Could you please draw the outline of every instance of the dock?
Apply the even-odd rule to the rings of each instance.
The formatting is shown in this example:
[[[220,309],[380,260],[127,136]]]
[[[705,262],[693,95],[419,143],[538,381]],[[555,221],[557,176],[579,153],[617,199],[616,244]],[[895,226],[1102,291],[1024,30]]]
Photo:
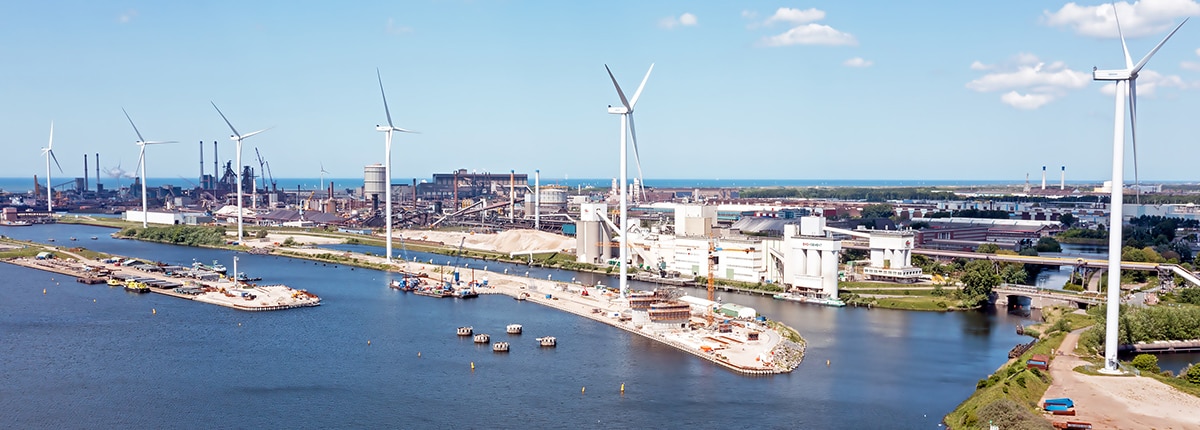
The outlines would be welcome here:
[[[245,311],[268,311],[320,306],[320,297],[303,290],[296,290],[284,285],[272,285],[264,286],[234,282],[228,279],[205,281],[185,278],[180,275],[168,275],[161,271],[144,271],[112,263],[89,260],[61,249],[55,251],[73,257],[77,260],[53,258],[49,259],[17,258],[2,260],[10,264],[59,274],[75,278],[77,282],[91,285],[104,284],[110,279],[122,282],[136,282],[148,285],[150,292],[182,299],[212,304]]]

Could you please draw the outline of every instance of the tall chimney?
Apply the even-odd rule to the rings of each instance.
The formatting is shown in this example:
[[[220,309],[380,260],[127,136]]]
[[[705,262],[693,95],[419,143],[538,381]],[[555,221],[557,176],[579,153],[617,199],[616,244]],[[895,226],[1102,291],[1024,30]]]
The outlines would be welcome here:
[[[95,153],[95,158],[96,178],[97,190],[99,193],[101,181],[100,168],[99,153]]]
[[[83,191],[88,191],[89,189],[88,155],[85,152],[84,157],[84,179],[85,179],[84,183],[84,187]]]
[[[213,141],[214,149],[214,173],[213,177],[214,183],[214,189],[216,188],[215,184],[221,176],[218,165],[219,161],[217,141]]]
[[[1042,166],[1042,175],[1041,190],[1045,190],[1046,186],[1046,166]]]
[[[201,139],[199,148],[200,150],[200,173],[199,180],[200,188],[204,190],[204,168],[205,168],[204,164],[203,155],[204,149],[203,145],[204,143]]]
[[[1065,190],[1065,165],[1061,167],[1060,190]]]
[[[511,224],[514,220],[515,206],[515,170],[510,170],[510,194],[509,217],[509,221]]]

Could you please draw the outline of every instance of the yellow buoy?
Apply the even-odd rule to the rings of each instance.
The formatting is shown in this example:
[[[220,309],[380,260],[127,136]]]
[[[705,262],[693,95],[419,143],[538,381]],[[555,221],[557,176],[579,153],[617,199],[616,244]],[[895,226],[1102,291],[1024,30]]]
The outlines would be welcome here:
[[[827,367],[829,367],[831,362],[828,358],[827,361]]]
[[[371,341],[369,340],[368,339],[367,345],[371,345]]]
[[[44,287],[43,292],[44,296],[47,292],[47,291]]]
[[[586,392],[586,388],[585,386],[581,388],[581,394],[584,394]]]
[[[471,362],[471,370],[474,370],[475,368],[475,366],[473,362]]]
[[[152,314],[156,314],[156,309],[152,308]]]
[[[625,389],[625,385],[626,384],[622,383],[620,388],[620,392],[623,393],[624,393]]]

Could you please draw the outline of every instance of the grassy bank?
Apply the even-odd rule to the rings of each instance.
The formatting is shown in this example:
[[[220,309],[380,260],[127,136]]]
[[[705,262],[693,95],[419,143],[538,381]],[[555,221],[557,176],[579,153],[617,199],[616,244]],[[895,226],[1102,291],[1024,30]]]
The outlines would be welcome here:
[[[1050,428],[1049,423],[1035,413],[1037,403],[1049,387],[1052,381],[1048,373],[1035,369],[1026,369],[1024,363],[1034,354],[1049,354],[1061,344],[1067,333],[1059,332],[1041,340],[1030,350],[1008,365],[1004,366],[988,377],[977,381],[977,390],[943,420],[949,429],[968,429],[983,428],[990,421],[1004,428]]]
[[[861,306],[900,310],[921,311],[949,311],[971,309],[963,305],[962,301],[953,297],[955,290],[924,284],[919,286],[870,282],[839,282],[839,297],[850,306]],[[903,296],[901,297],[869,297],[871,296]]]

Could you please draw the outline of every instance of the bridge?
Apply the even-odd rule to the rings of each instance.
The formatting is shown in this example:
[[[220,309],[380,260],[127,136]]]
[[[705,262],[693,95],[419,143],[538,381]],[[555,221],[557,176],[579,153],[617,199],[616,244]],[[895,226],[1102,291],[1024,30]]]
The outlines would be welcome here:
[[[1082,309],[1103,303],[1104,297],[1096,293],[1082,293],[1078,294],[1017,284],[1002,284],[993,288],[994,301],[997,306],[1007,306],[1010,302],[1010,297],[1017,296],[1027,297],[1031,299],[1030,308],[1043,308],[1054,305],[1069,305],[1076,306]]]
[[[916,254],[945,258],[951,258],[981,259],[992,261],[1055,266],[1072,266],[1096,269],[1108,269],[1108,260],[1062,257],[986,254],[966,251],[939,250],[918,248],[911,251]],[[1200,286],[1200,277],[1177,264],[1136,262],[1121,261],[1122,269],[1164,272],[1169,272],[1182,278],[1194,286]],[[843,241],[843,249],[869,249],[868,245],[860,241]]]

